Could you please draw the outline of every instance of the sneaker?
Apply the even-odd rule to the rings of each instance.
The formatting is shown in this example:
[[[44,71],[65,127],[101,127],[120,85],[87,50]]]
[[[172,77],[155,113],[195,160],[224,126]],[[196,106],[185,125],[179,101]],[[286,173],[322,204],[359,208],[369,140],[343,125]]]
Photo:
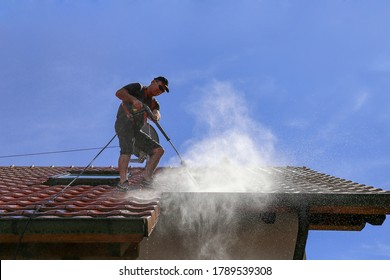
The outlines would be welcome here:
[[[129,184],[131,184],[131,186],[137,186],[137,188],[141,189],[146,188],[150,188],[150,186],[152,183],[152,179],[146,179],[141,175],[137,175],[135,176],[130,178],[130,180]]]
[[[122,191],[127,191],[131,188],[130,187],[128,180],[127,180],[122,183],[118,182],[117,186],[117,190]]]
[[[118,183],[117,188],[118,191],[128,192],[129,191],[134,191],[142,189],[142,187],[138,185],[134,184],[130,184],[128,180],[127,180],[122,183]]]
[[[144,178],[142,178],[144,179],[140,181],[137,185],[142,189],[151,189],[152,181],[153,180],[148,180]]]

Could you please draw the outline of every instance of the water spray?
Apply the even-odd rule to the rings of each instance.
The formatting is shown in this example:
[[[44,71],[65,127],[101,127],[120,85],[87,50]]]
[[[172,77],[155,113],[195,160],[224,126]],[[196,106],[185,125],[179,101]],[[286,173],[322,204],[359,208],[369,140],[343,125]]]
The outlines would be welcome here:
[[[188,175],[195,184],[197,185],[197,183],[195,179],[186,167],[186,164],[183,159],[181,155],[175,146],[172,142],[170,138],[159,123],[155,118],[150,108],[145,104],[143,104],[143,106],[149,117],[156,125],[160,131],[173,148],[180,160],[181,166],[184,167]]]

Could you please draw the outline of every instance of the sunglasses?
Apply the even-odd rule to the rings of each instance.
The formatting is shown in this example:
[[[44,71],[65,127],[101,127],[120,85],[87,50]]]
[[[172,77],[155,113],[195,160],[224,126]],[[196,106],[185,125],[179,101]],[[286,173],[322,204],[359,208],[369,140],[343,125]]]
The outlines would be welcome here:
[[[162,92],[166,91],[165,90],[162,85],[158,85],[160,91]]]

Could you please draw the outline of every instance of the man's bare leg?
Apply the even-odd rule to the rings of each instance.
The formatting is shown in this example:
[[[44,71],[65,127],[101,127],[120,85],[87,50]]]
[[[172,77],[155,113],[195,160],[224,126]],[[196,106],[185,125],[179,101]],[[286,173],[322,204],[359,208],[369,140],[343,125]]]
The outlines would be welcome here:
[[[131,155],[121,154],[118,161],[118,168],[120,176],[120,183],[121,183],[125,182],[128,178],[127,177],[129,161],[130,161],[130,156]]]
[[[153,174],[160,160],[164,153],[164,149],[162,148],[155,148],[152,153],[152,154],[149,159],[143,173],[143,177],[147,180],[151,180]]]

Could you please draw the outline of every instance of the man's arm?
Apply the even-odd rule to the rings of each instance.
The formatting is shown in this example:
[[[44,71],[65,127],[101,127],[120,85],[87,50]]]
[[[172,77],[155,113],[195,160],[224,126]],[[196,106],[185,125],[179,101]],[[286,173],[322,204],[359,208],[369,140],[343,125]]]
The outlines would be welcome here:
[[[159,111],[159,110],[156,109],[154,110],[153,111],[154,120],[159,121],[161,119],[161,115]]]
[[[132,104],[135,109],[140,110],[142,109],[142,102],[141,102],[135,97],[129,94],[128,90],[124,88],[121,88],[116,92],[116,96],[121,100],[124,102],[127,102]]]

